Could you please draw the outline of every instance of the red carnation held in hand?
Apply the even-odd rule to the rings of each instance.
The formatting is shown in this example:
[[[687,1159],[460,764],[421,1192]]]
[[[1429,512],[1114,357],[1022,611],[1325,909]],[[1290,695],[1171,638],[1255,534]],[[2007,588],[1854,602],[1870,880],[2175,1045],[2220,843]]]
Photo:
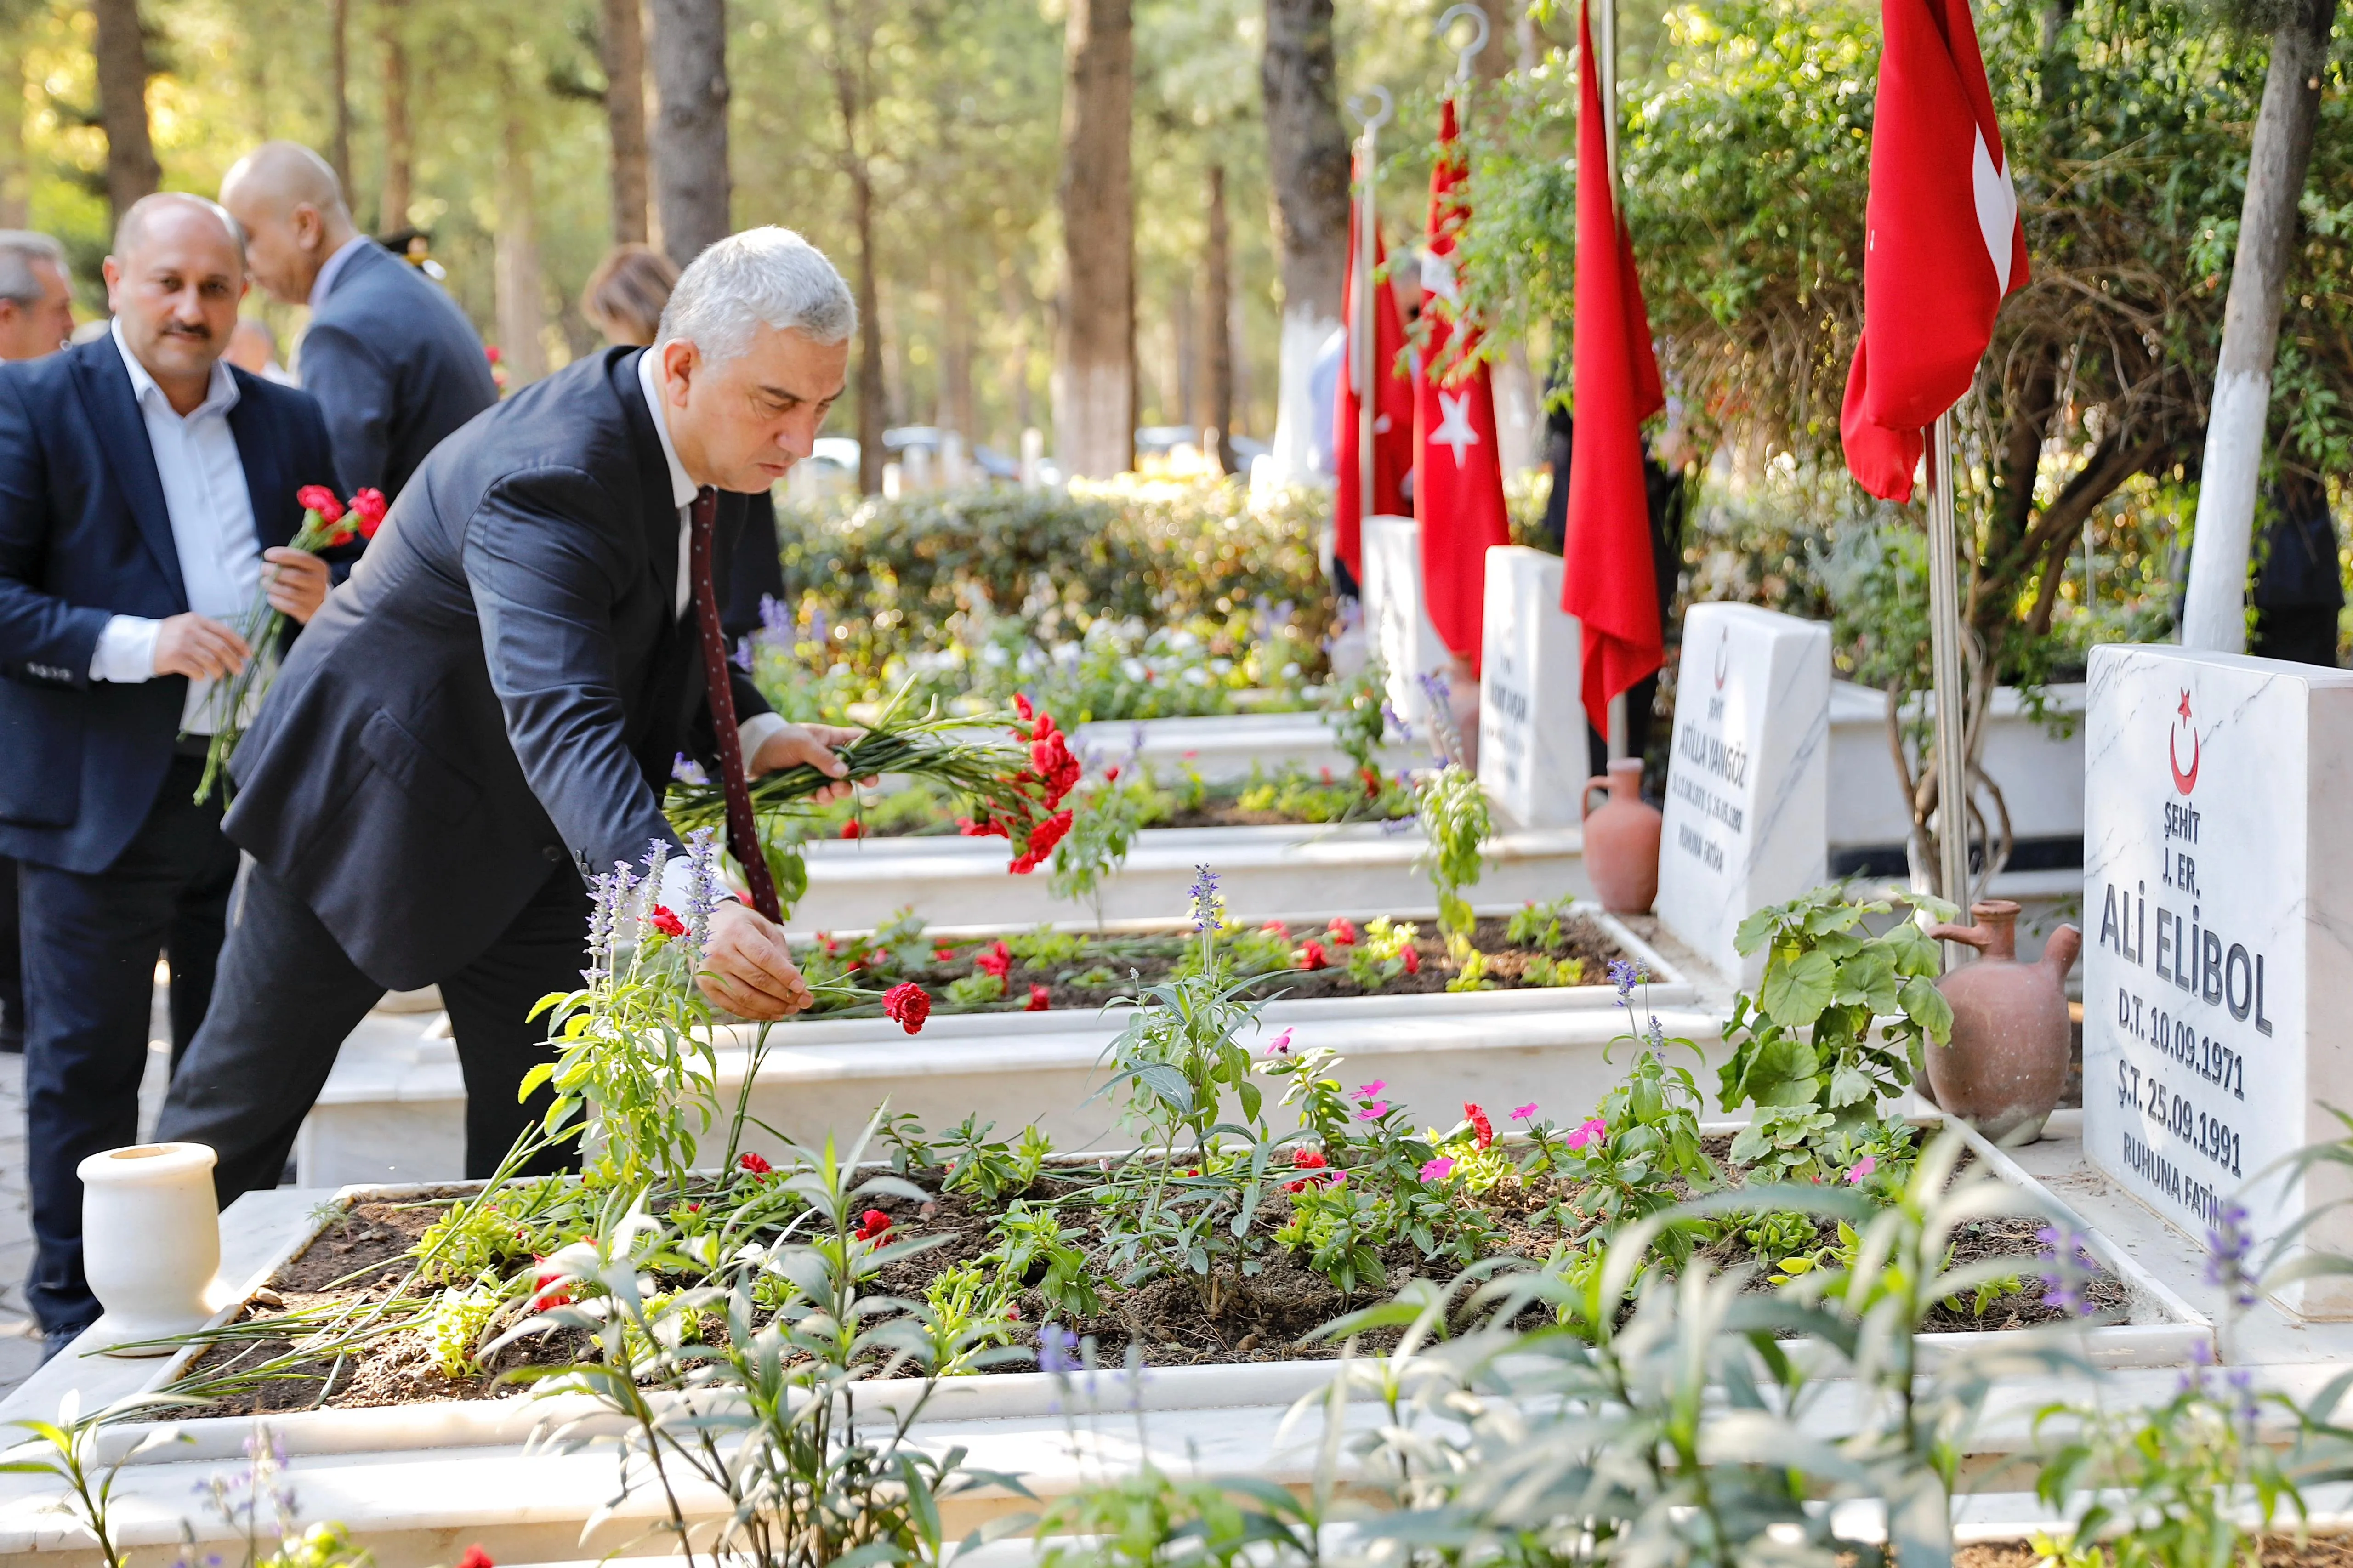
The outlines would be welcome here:
[[[649,922],[656,931],[666,936],[674,938],[683,936],[687,931],[682,920],[666,906],[657,904]]]
[[[363,538],[374,539],[388,510],[388,501],[381,490],[369,488],[361,489],[352,498],[351,510],[358,518],[358,531]]]
[[[307,510],[318,514],[324,523],[332,524],[340,521],[344,516],[345,509],[340,499],[327,486],[312,484],[301,487],[295,492],[298,502]]]
[[[901,1024],[906,1033],[912,1036],[920,1032],[931,1010],[932,999],[922,987],[911,982],[902,982],[886,991],[883,997],[883,1008],[886,1016]]]

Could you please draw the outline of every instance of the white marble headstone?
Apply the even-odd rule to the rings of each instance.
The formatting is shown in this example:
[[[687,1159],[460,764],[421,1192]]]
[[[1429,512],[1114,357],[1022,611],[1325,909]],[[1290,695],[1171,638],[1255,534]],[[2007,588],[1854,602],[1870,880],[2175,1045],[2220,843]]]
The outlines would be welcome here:
[[[2341,1175],[2256,1182],[2257,1174],[2302,1145],[2347,1136],[2327,1107],[2353,1107],[2353,819],[2346,796],[2353,773],[2353,673],[2172,647],[2113,646],[2092,652],[2086,743],[2084,1016],[2084,1147],[2098,1168],[2173,1225],[2200,1237],[2228,1203],[2244,1203],[2258,1237],[2269,1238],[2308,1207],[2348,1192]],[[2280,1305],[2309,1317],[2353,1317],[2353,1285],[2324,1279],[2284,1289]],[[2312,1243],[2342,1253],[2353,1240],[2353,1217],[2340,1213],[2313,1228]]]
[[[1386,668],[1389,701],[1398,717],[1412,727],[1418,742],[1429,739],[1430,708],[1419,675],[1447,675],[1452,661],[1428,613],[1423,589],[1419,521],[1409,518],[1377,516],[1365,520],[1362,535],[1363,603],[1372,646]]]
[[[1657,916],[1722,972],[1752,985],[1761,977],[1763,953],[1742,959],[1734,947],[1737,926],[1753,910],[1793,898],[1827,879],[1830,630],[1827,626],[1744,605],[1708,604],[1692,606],[1685,618],[1675,699],[1675,720],[1664,805]]]
[[[1574,826],[1580,819],[1577,795],[1590,765],[1580,686],[1580,626],[1562,607],[1563,559],[1524,546],[1495,546],[1486,552],[1480,708],[1480,777],[1493,804],[1518,826]]]

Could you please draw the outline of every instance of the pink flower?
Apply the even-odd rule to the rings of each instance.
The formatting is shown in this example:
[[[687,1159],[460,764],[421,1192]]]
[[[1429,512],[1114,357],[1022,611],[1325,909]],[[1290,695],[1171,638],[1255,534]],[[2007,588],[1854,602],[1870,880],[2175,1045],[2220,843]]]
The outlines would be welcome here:
[[[1876,1168],[1876,1160],[1874,1155],[1867,1155],[1844,1173],[1844,1180],[1850,1184],[1859,1184],[1873,1174]]]
[[[1286,1056],[1290,1054],[1293,1030],[1286,1028],[1269,1044],[1267,1054],[1273,1056]]]
[[[1355,1092],[1355,1097],[1364,1100],[1378,1097],[1386,1089],[1386,1080],[1375,1079],[1358,1088]]]
[[[1569,1150],[1582,1150],[1607,1139],[1608,1131],[1605,1121],[1599,1116],[1588,1120],[1570,1131],[1565,1142]]]
[[[1446,1179],[1453,1173],[1456,1163],[1451,1157],[1440,1156],[1430,1160],[1419,1170],[1419,1179],[1425,1184]]]
[[[1537,1102],[1529,1103],[1514,1109],[1510,1114],[1513,1120],[1525,1121],[1533,1117],[1538,1109]]]
[[[1388,1108],[1388,1102],[1381,1100],[1375,1100],[1366,1103],[1357,1111],[1356,1119],[1360,1121],[1375,1121],[1385,1115]]]

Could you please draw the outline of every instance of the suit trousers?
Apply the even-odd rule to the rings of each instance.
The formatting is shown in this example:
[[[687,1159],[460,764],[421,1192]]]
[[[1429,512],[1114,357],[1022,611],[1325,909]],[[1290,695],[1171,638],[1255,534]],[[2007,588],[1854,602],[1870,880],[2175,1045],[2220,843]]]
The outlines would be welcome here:
[[[341,1045],[385,992],[354,965],[311,909],[264,866],[249,861],[239,884],[221,960],[219,1004],[207,1018],[175,1076],[158,1130],[158,1139],[206,1143],[216,1151],[216,1188],[223,1209],[246,1192],[277,1186],[299,1130],[329,1076]],[[491,1175],[527,1124],[544,1115],[554,1093],[546,1084],[520,1104],[516,1090],[531,1067],[551,1059],[548,1017],[529,1016],[547,994],[577,990],[585,961],[588,900],[581,877],[568,864],[556,864],[547,880],[486,952],[439,983],[467,1089],[467,1177]],[[567,1170],[575,1157],[567,1145],[542,1152],[526,1173]]]
[[[137,1142],[138,1091],[147,1062],[157,954],[171,963],[170,1017],[175,1067],[206,1015],[223,937],[224,913],[237,873],[238,853],[220,831],[221,805],[192,801],[205,765],[201,757],[175,757],[142,826],[108,871],[88,875],[23,861],[17,868],[26,1018],[26,1083],[29,1199],[37,1253],[26,1296],[46,1335],[76,1333],[99,1315],[82,1270],[80,1161],[90,1154]]]

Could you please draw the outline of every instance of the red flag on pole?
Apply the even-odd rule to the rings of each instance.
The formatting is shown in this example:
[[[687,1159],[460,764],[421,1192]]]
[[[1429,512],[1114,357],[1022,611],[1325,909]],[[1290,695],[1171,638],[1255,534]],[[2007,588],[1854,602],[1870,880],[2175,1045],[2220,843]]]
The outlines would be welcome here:
[[[1891,501],[1907,501],[1928,426],[1968,390],[1989,341],[1999,305],[2029,279],[2026,242],[1968,0],[1882,0],[1884,41],[1875,100],[1864,257],[1864,323],[1852,360],[1841,420],[1847,467],[1866,490]]]
[[[1566,517],[1563,607],[1581,622],[1582,699],[1590,723],[1606,733],[1609,700],[1662,665],[1663,648],[1640,433],[1641,422],[1663,406],[1664,400],[1628,228],[1617,208],[1589,16],[1581,13],[1574,349],[1575,417]]]
[[[1415,389],[1416,514],[1419,519],[1425,599],[1433,626],[1451,651],[1478,670],[1483,631],[1484,557],[1489,547],[1510,543],[1489,369],[1476,355],[1480,334],[1476,322],[1458,319],[1459,290],[1453,259],[1459,233],[1468,221],[1467,164],[1460,147],[1456,105],[1451,98],[1442,106],[1439,157],[1432,173],[1427,240],[1422,264],[1423,315],[1430,327]]]
[[[1412,463],[1413,383],[1408,373],[1398,367],[1404,344],[1403,324],[1393,289],[1380,285],[1374,301],[1376,320],[1374,358],[1378,393],[1375,407],[1373,514],[1409,515],[1402,486]],[[1352,201],[1348,260],[1344,292],[1344,320],[1347,335],[1335,408],[1334,451],[1337,482],[1335,553],[1361,585],[1361,460],[1359,455],[1360,404],[1356,385],[1360,329],[1356,260],[1362,225],[1360,211]],[[1387,258],[1377,238],[1377,268]]]

